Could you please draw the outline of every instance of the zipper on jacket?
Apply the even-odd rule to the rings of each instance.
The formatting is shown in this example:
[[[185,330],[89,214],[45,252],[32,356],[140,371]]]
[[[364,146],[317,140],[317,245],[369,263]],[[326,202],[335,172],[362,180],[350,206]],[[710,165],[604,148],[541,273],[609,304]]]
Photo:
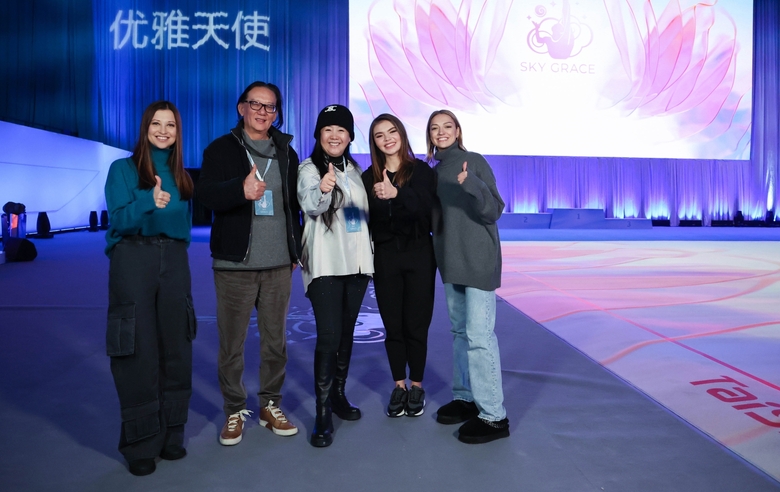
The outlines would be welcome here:
[[[247,259],[250,251],[252,240],[252,217],[250,214],[250,226],[248,242],[246,251],[242,261],[244,263]],[[245,146],[242,140],[231,130],[231,133],[238,142],[241,147],[248,153],[248,151]],[[249,164],[249,161],[246,162]],[[251,165],[250,168],[251,170]]]
[[[287,199],[285,203],[285,206],[287,210],[288,231],[292,240],[292,251],[294,259],[298,266],[302,267],[301,261],[297,252],[293,229],[292,218],[292,211],[290,205],[290,190],[287,188],[288,184],[288,178],[290,170],[290,161],[289,157],[290,153],[289,141],[285,143],[286,151],[287,170],[283,180],[283,186],[287,191]]]

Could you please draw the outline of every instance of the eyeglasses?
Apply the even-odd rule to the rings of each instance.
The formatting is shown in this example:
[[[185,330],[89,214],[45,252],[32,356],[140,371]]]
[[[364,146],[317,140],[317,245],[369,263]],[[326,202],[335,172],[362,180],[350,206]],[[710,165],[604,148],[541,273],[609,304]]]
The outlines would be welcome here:
[[[258,111],[262,108],[264,108],[266,112],[270,114],[272,113],[276,113],[277,109],[276,104],[265,104],[258,101],[253,101],[245,100],[244,102],[248,104],[252,110]]]

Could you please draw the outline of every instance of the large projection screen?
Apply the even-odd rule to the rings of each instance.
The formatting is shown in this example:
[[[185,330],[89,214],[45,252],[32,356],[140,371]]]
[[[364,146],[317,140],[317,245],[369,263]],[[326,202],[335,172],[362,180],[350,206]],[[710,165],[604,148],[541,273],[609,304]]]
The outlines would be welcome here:
[[[518,155],[697,159],[749,159],[752,104],[752,0],[350,0],[350,82],[349,105],[356,117],[357,132],[353,153],[369,153],[367,134],[372,118],[388,111],[405,122],[415,153],[425,153],[425,125],[432,110],[450,109],[461,119],[467,148],[491,155]]]

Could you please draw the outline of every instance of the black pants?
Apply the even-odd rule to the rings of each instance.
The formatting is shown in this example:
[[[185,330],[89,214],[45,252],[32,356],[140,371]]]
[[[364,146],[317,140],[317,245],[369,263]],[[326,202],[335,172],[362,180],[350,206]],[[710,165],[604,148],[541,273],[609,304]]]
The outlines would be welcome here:
[[[395,381],[406,380],[408,364],[409,380],[422,383],[426,364],[428,331],[432,318],[434,302],[436,265],[431,241],[426,241],[421,248],[405,251],[378,246],[375,252],[374,262],[375,268],[374,281],[377,303],[386,331],[385,346],[393,379]]]
[[[196,333],[196,321],[192,304],[190,271],[186,243],[160,237],[133,236],[124,238],[113,250],[109,269],[109,301],[107,335],[107,352],[111,359],[111,368],[120,403],[122,424],[118,449],[128,461],[157,457],[165,446],[183,443],[184,433],[192,390],[192,342]]]
[[[308,288],[307,294],[312,304],[316,323],[317,337],[315,351],[328,355],[336,354],[341,348],[351,353],[352,343],[355,325],[368,284],[370,278],[366,275],[358,274],[345,276],[327,276],[313,279]]]

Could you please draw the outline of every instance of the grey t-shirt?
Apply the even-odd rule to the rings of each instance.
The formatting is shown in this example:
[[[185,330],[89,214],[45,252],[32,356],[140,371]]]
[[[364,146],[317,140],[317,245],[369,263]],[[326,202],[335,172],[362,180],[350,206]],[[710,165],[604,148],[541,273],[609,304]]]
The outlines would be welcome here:
[[[278,160],[272,140],[251,140],[244,132],[244,141],[260,175],[266,183],[266,195],[270,191],[273,196],[273,215],[253,215],[251,227],[249,253],[244,261],[238,262],[217,259],[213,259],[213,268],[219,270],[261,270],[289,266],[291,262],[288,247],[286,222],[282,192],[282,179]]]

